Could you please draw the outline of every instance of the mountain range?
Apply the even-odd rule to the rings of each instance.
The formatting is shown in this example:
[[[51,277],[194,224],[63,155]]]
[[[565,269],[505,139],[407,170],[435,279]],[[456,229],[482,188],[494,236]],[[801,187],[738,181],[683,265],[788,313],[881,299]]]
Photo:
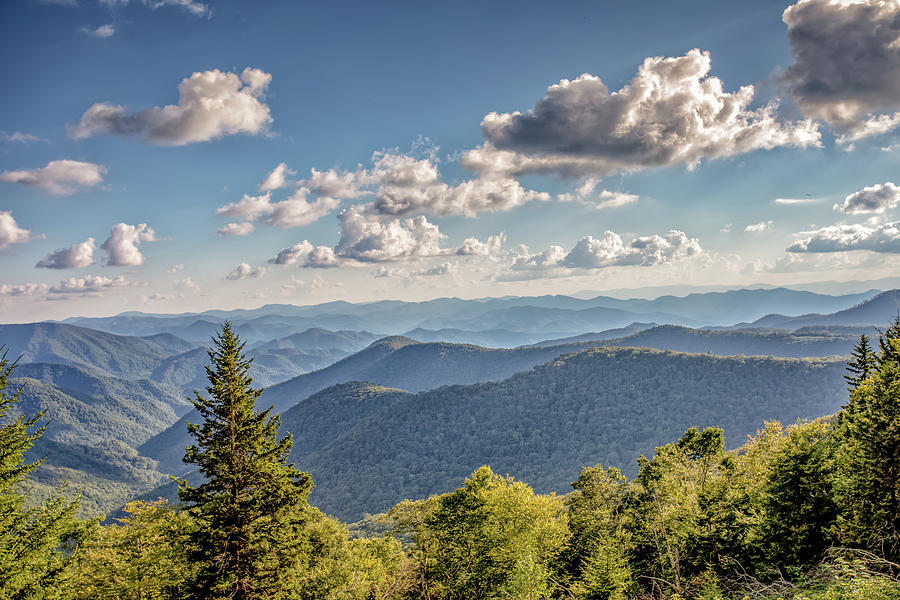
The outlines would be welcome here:
[[[570,450],[550,444],[547,436],[570,440],[575,446],[585,418],[598,435],[582,442],[599,458],[623,467],[691,421],[724,423],[738,439],[769,418],[793,419],[830,413],[840,404],[842,359],[786,360],[813,357],[846,357],[861,333],[877,335],[900,308],[900,291],[834,296],[774,289],[729,291],[650,300],[553,296],[467,300],[446,298],[425,302],[330,303],[314,306],[268,305],[259,309],[176,315],[123,314],[115,317],[0,326],[0,340],[10,358],[19,358],[14,384],[22,387],[20,409],[30,414],[43,410],[50,424],[33,457],[48,456],[38,473],[34,491],[47,491],[65,481],[83,491],[82,508],[87,514],[107,511],[174,474],[188,471],[181,460],[188,438],[184,421],[198,419],[189,402],[194,390],[205,391],[208,340],[227,317],[246,335],[255,386],[265,387],[259,407],[273,406],[284,415],[284,430],[295,432],[297,458],[310,468],[337,505],[316,494],[327,509],[355,514],[378,507],[352,503],[349,477],[367,479],[391,469],[391,449],[366,447],[363,435],[379,436],[382,443],[412,456],[427,451],[433,472],[459,474],[453,455],[436,450],[442,438],[449,449],[469,438],[494,439],[503,428],[503,410],[512,425],[526,413],[547,426],[547,432],[522,434],[519,448],[461,446],[462,456],[498,465],[552,490],[564,477],[553,467],[573,458]],[[718,415],[704,389],[663,385],[660,375],[672,364],[691,374],[706,359],[711,373],[691,375],[719,394],[728,414]],[[419,496],[441,488],[443,478],[408,474],[402,485],[393,480],[377,494],[386,501],[401,492]],[[531,451],[547,454],[543,473],[520,473],[508,457]],[[653,435],[625,426],[629,409],[658,417]],[[802,395],[794,381],[821,378],[819,400]],[[619,430],[610,430],[601,413],[620,422]],[[526,405],[511,403],[509,389],[527,400]],[[656,403],[680,407],[677,419]],[[647,381],[667,391],[656,399]],[[376,453],[358,457],[356,443]],[[724,388],[708,380],[712,377],[729,382]],[[330,468],[345,475],[330,480]]]

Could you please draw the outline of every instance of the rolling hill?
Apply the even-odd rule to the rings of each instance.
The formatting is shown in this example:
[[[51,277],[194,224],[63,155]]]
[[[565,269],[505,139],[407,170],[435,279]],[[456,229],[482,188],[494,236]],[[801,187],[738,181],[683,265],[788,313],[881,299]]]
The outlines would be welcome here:
[[[276,412],[283,412],[315,393],[334,385],[351,381],[366,381],[379,385],[411,391],[420,391],[450,384],[460,384],[503,379],[517,372],[530,369],[563,354],[585,347],[591,344],[509,349],[491,349],[470,345],[442,343],[420,343],[404,337],[389,337],[374,343],[364,350],[321,370],[299,376],[266,389],[258,401],[260,407],[274,406]],[[139,448],[142,453],[159,461],[161,469],[178,473],[183,467],[181,460],[188,437],[185,422],[198,419],[197,414],[192,411],[168,429],[148,441]]]
[[[630,349],[588,349],[500,382],[445,387],[411,396],[384,391],[383,408],[364,418],[340,437],[296,459],[318,484],[311,500],[327,512],[351,520],[386,509],[404,498],[418,498],[452,489],[458,481],[483,463],[527,481],[540,491],[566,491],[582,466],[602,464],[621,467],[630,476],[636,471],[635,458],[682,434],[689,426],[722,426],[732,447],[740,445],[767,420],[794,421],[799,418],[813,418],[836,411],[846,398],[842,361],[725,357]],[[301,403],[283,415],[285,424],[301,424],[294,437],[303,437],[303,423],[315,421],[315,411],[327,402],[321,397],[314,403]],[[336,389],[334,402],[343,402],[344,390]]]
[[[328,513],[350,521],[385,510],[405,498],[419,498],[449,490],[481,464],[490,464],[495,470],[529,482],[537,490],[566,492],[582,466],[601,464],[620,467],[631,476],[636,470],[635,458],[677,437],[691,426],[723,426],[731,448],[740,445],[767,420],[777,419],[789,423],[801,418],[813,418],[836,411],[846,399],[843,361],[754,357],[723,357],[642,349],[594,348],[559,357],[534,369],[497,382],[447,386],[416,394],[366,383],[351,382],[324,389],[282,414],[282,431],[294,434],[295,446],[292,460],[311,474],[317,485],[310,500]],[[175,486],[167,485],[143,495],[175,497]]]

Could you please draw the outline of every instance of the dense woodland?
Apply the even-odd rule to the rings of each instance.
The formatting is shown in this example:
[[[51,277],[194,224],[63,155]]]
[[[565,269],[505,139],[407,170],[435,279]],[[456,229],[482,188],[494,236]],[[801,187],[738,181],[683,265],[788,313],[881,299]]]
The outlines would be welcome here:
[[[722,427],[688,427],[650,456],[638,458],[635,476],[627,480],[615,464],[600,464],[580,470],[566,495],[537,493],[526,483],[479,466],[452,492],[399,502],[389,510],[348,527],[308,503],[314,480],[290,459],[293,446],[303,447],[303,419],[291,416],[293,436],[279,435],[280,415],[255,407],[261,391],[254,387],[242,341],[226,323],[210,352],[207,390],[193,399],[197,416],[188,427],[192,437],[183,459],[204,477],[179,482],[178,501],[134,501],[114,523],[74,517],[80,499],[67,488],[51,490],[37,507],[27,503],[23,488],[39,464],[27,453],[49,429],[42,415],[18,409],[19,388],[10,384],[16,366],[4,357],[0,367],[0,547],[0,598],[293,598],[304,599],[633,598],[900,599],[900,327],[897,320],[872,344],[863,336],[853,349],[845,380],[849,388],[842,408],[833,416],[783,425],[770,421],[737,451],[727,451]],[[384,388],[355,387],[363,399],[389,396],[388,402],[442,405],[455,387],[417,395]],[[483,387],[483,393],[520,398],[519,411],[540,400],[525,378],[515,387]],[[666,353],[657,353],[662,377],[677,387],[680,374],[665,369]],[[588,358],[601,349],[559,358],[563,367]],[[621,386],[622,405],[634,401],[625,382],[604,380],[606,385]],[[579,387],[575,369],[552,385]],[[819,393],[813,376],[796,397]],[[765,386],[768,363],[761,370],[755,385]]]

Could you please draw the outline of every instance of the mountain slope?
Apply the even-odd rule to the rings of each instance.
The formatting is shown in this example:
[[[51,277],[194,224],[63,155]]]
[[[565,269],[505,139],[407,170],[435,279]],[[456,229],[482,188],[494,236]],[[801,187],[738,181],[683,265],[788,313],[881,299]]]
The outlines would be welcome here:
[[[383,336],[376,335],[365,331],[360,332],[354,331],[331,331],[320,328],[311,328],[301,332],[251,347],[254,353],[283,350],[321,351],[326,350],[343,352],[347,355],[361,350]]]
[[[266,390],[258,402],[258,406],[265,407],[275,404],[275,412],[283,412],[292,404],[330,386],[359,379],[357,375],[368,367],[408,344],[418,344],[413,340],[400,337],[390,337],[377,341],[365,349],[323,369],[302,375]],[[185,467],[181,461],[184,453],[184,448],[190,442],[185,423],[198,421],[200,415],[193,409],[177,422],[139,447],[140,452],[159,461],[161,470],[175,474],[183,473]],[[196,388],[203,390],[202,384]]]
[[[499,472],[512,474],[533,484],[537,491],[565,491],[582,466],[601,462],[633,474],[636,457],[680,435],[690,426],[723,426],[731,446],[739,445],[766,420],[777,419],[787,422],[835,412],[846,398],[842,361],[707,356],[636,349],[588,349],[500,382],[446,387],[414,395],[395,395],[383,403],[388,406],[359,421],[353,428],[320,449],[294,458],[317,482],[312,501],[327,512],[352,520],[367,512],[380,512],[401,500],[446,491],[481,464],[490,464]],[[315,418],[316,405],[301,403],[284,414],[285,423],[304,423]]]
[[[565,344],[611,340],[613,339],[626,337],[657,326],[657,323],[642,323],[636,322],[627,326],[599,332],[593,332],[557,339],[543,340],[531,345],[536,346],[553,346]]]
[[[32,323],[19,325],[0,325],[0,343],[7,347],[9,357],[13,359],[21,356],[20,363],[32,362],[64,364],[124,377],[132,378],[148,376],[156,364],[161,360],[180,351],[181,344],[167,351],[162,343],[172,338],[156,338],[149,340],[138,337],[116,335],[76,326],[58,323]]]
[[[709,353],[723,356],[738,355],[797,357],[847,356],[862,332],[872,335],[873,329],[851,329],[839,328],[833,331],[827,328],[811,329],[800,329],[793,331],[756,329],[738,330],[700,330],[670,325],[656,327],[625,337],[606,340],[601,343],[606,346],[643,347],[684,352]]]
[[[11,381],[14,390],[23,387],[13,414],[34,414],[42,410],[49,421],[45,438],[59,441],[91,443],[115,439],[134,445],[139,444],[173,424],[186,408],[182,403],[177,414],[172,405],[182,401],[179,396],[153,382],[145,380],[136,382],[95,375],[82,369],[62,365],[26,364],[17,366]]]
[[[753,322],[752,326],[765,327],[796,328],[802,327],[838,325],[843,326],[857,326],[868,325],[883,326],[893,318],[900,314],[900,290],[890,290],[879,294],[850,308],[829,314],[808,314],[797,317],[788,317],[778,314],[771,314]]]
[[[419,343],[404,337],[390,337],[378,341],[362,351],[321,370],[305,374],[266,389],[257,403],[262,407],[275,406],[275,412],[282,413],[313,394],[334,385],[354,381],[361,381],[415,392],[450,384],[461,384],[504,379],[517,372],[530,369],[561,355],[590,346],[591,344],[509,349],[490,349],[472,345],[441,343]],[[168,429],[153,438],[139,448],[142,453],[159,461],[161,470],[170,469],[174,474],[183,468],[181,461],[185,445],[189,442],[185,421],[196,422],[197,415],[192,411]]]

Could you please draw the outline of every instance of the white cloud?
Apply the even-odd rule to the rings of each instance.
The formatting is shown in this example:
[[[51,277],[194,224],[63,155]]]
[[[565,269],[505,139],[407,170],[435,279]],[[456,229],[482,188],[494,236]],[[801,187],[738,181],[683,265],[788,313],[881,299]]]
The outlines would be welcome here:
[[[84,27],[80,29],[81,32],[93,37],[104,38],[112,37],[116,32],[115,26],[112,24],[105,24],[96,28]]]
[[[5,131],[0,131],[0,141],[16,143],[23,143],[44,142],[45,140],[34,135],[20,132],[14,132],[10,133]]]
[[[772,220],[747,225],[744,229],[745,232],[758,233],[766,231],[771,229],[775,226]]]
[[[732,229],[733,225],[732,223],[727,223],[723,225],[723,226],[720,230],[720,232],[726,233],[730,233]]]
[[[483,242],[474,237],[466,238],[456,250],[455,254],[463,256],[491,256],[498,255],[501,251],[502,245],[506,239],[504,232],[494,236],[490,236]]]
[[[16,285],[6,284],[0,284],[0,297],[30,296],[46,294],[50,287],[46,284],[30,283]]]
[[[282,162],[273,169],[259,185],[259,190],[265,192],[276,190],[286,186],[289,183],[286,178],[287,176],[297,174],[288,167],[286,163]]]
[[[866,187],[845,197],[843,204],[834,204],[834,209],[846,214],[877,213],[883,213],[887,210],[896,207],[900,201],[900,188],[890,181],[885,183]]]
[[[372,205],[372,211],[382,215],[403,216],[418,213],[426,213],[438,216],[463,215],[472,217],[481,212],[494,212],[510,210],[531,201],[546,201],[550,199],[550,194],[525,189],[514,178],[503,176],[487,176],[468,180],[452,186],[440,181],[440,174],[432,158],[419,158],[394,152],[378,153],[374,156],[374,167],[368,177],[375,185],[375,199]]]
[[[687,237],[685,233],[677,230],[671,230],[663,236],[657,235],[638,237],[626,244],[619,235],[611,231],[606,231],[603,237],[598,239],[588,236],[579,241],[561,262],[564,266],[578,268],[601,268],[613,266],[648,266],[672,262],[700,254],[702,249],[697,239]]]
[[[251,222],[246,222],[236,223],[232,222],[225,225],[217,230],[217,234],[223,236],[245,236],[255,232],[255,225]]]
[[[366,193],[363,187],[371,177],[370,174],[360,168],[355,171],[338,172],[332,168],[322,172],[312,168],[309,177],[300,182],[301,186],[309,189],[317,195],[345,199],[356,198]]]
[[[183,279],[173,281],[175,287],[184,292],[195,294],[200,293],[200,287],[194,282],[192,278],[188,276]]]
[[[407,274],[402,269],[395,267],[389,267],[382,265],[377,268],[376,270],[371,273],[373,277],[378,278],[388,278],[400,276]]]
[[[271,75],[261,70],[247,67],[241,74],[213,70],[194,73],[179,84],[179,104],[146,109],[128,115],[124,106],[104,102],[95,104],[86,111],[78,125],[68,127],[69,136],[75,139],[85,138],[100,133],[124,136],[136,136],[156,145],[183,145],[196,142],[203,142],[233,134],[245,134],[254,135],[266,132],[272,120],[269,108],[263,101],[265,91],[271,80]]]
[[[823,199],[819,198],[807,197],[801,198],[776,198],[773,202],[780,205],[795,205],[812,204],[820,202]]]
[[[101,276],[87,275],[83,277],[70,277],[63,280],[56,286],[49,289],[49,292],[55,294],[65,294],[88,293],[99,292],[107,289],[127,286],[131,284],[122,276],[111,278]]]
[[[520,255],[516,258],[511,266],[512,270],[520,271],[531,270],[545,270],[554,267],[559,267],[567,255],[567,251],[562,247],[557,245],[551,245],[544,251],[533,255],[529,254],[527,247],[520,248]]]
[[[309,192],[308,188],[298,188],[291,197],[283,201],[272,204],[272,211],[266,220],[266,224],[283,229],[306,225],[315,221],[329,213],[340,205],[340,200],[322,195],[311,202],[306,199]]]
[[[339,267],[342,261],[335,253],[332,248],[325,246],[314,246],[309,242],[305,240],[288,248],[282,250],[273,258],[268,261],[273,264],[290,265],[297,265],[301,267],[320,268]]]
[[[182,264],[176,264],[169,268],[167,271],[168,274],[174,274],[184,269],[184,265]]]
[[[656,166],[683,165],[694,167],[705,158],[719,158],[773,147],[818,145],[820,135],[814,122],[785,123],[778,121],[774,103],[752,110],[747,108],[754,96],[754,86],[747,85],[734,92],[724,92],[721,79],[710,75],[710,54],[695,49],[683,56],[671,58],[653,57],[646,59],[629,85],[612,94],[596,76],[585,74],[573,81],[565,80],[548,88],[546,94],[526,113],[489,113],[482,122],[482,131],[487,143],[464,154],[462,165],[480,172],[511,175],[534,173],[555,173],[568,176],[598,176]]]
[[[356,206],[341,213],[339,217],[341,224],[341,234],[335,252],[339,256],[364,262],[391,261],[406,258],[436,256],[442,253],[440,243],[446,236],[440,232],[438,226],[429,222],[426,217],[421,215],[403,220],[393,219],[384,222],[363,213]]]
[[[403,219],[385,219],[367,212],[364,206],[356,206],[342,212],[339,216],[341,226],[340,239],[335,247],[315,246],[306,240],[282,250],[268,262],[275,264],[296,265],[303,267],[332,267],[364,263],[400,261],[431,257],[456,255],[463,256],[489,256],[498,254],[505,238],[503,234],[491,236],[483,242],[474,237],[466,239],[458,248],[442,248],[441,243],[446,237],[435,224],[429,222],[424,215]]]
[[[0,173],[0,181],[15,183],[30,186],[38,187],[54,195],[71,195],[83,188],[95,187],[103,182],[103,175],[108,171],[105,167],[94,163],[71,160],[56,160],[48,163],[45,167],[25,170],[7,171]]]
[[[826,121],[844,134],[837,141],[845,144],[868,136],[881,134],[900,124],[900,114],[874,114],[881,112],[893,113],[900,108],[900,26],[900,4],[894,0],[802,0],[784,10],[783,19],[788,26],[788,36],[794,61],[780,78],[788,87],[794,99],[806,115]]]
[[[326,246],[316,246],[307,256],[303,266],[317,268],[327,268],[340,266],[341,262],[340,258],[336,255],[333,249]]]
[[[282,229],[295,227],[309,224],[319,219],[335,209],[340,205],[340,200],[327,196],[321,196],[312,201],[307,199],[310,192],[309,188],[301,187],[296,189],[288,199],[278,202],[271,202],[271,192],[267,192],[259,196],[244,195],[238,203],[231,203],[217,209],[216,214],[221,216],[244,219],[248,222],[242,225],[245,230],[249,222],[266,216],[266,224]],[[223,230],[228,229],[231,225],[218,230],[224,235]]]
[[[269,260],[270,263],[284,265],[293,265],[298,264],[310,254],[314,248],[312,244],[305,240],[288,248],[281,250],[274,258]]]
[[[401,153],[395,149],[373,153],[371,169],[359,166],[354,171],[325,170],[311,169],[310,176],[297,182],[297,188],[292,199],[273,205],[273,210],[286,215],[298,215],[302,218],[297,224],[306,224],[339,206],[339,200],[356,198],[367,195],[375,197],[366,210],[375,215],[396,217],[424,214],[440,216],[463,215],[471,217],[480,212],[506,211],[531,201],[551,199],[549,194],[524,189],[515,179],[503,176],[489,176],[468,180],[452,185],[442,182],[433,148],[419,149],[425,156]],[[270,219],[272,225],[284,227],[297,220],[273,214]],[[306,201],[308,195],[316,196],[316,201]]]
[[[841,145],[845,146],[847,151],[851,151],[855,149],[854,142],[870,137],[881,135],[895,129],[900,123],[900,111],[892,115],[886,114],[875,116],[871,116],[861,123],[837,137],[836,142]]]
[[[259,266],[255,268],[251,267],[248,263],[241,263],[225,277],[229,280],[241,280],[249,278],[259,278],[265,275],[269,268],[263,266]]]
[[[635,203],[639,200],[639,195],[603,190],[599,195],[599,200],[596,206],[597,209],[616,208]]]
[[[191,14],[200,17],[211,17],[212,11],[208,4],[194,0],[143,0],[143,3],[154,10],[167,6],[171,6],[178,7]],[[127,2],[127,0],[112,0],[117,1]]]
[[[274,209],[271,202],[271,194],[268,192],[259,196],[244,195],[240,201],[235,203],[230,203],[217,209],[216,214],[219,216],[250,220],[256,220],[262,216],[271,214]]]
[[[440,264],[412,273],[413,276],[441,276],[454,273],[457,269],[457,265],[449,262],[445,262]]]
[[[111,228],[110,235],[100,247],[108,253],[107,265],[114,266],[138,266],[143,264],[144,258],[138,247],[143,242],[152,242],[157,241],[154,230],[144,223],[135,226],[124,223],[118,223]]]
[[[181,8],[186,12],[199,17],[210,17],[213,11],[207,3],[196,0],[140,0],[140,3],[153,10],[169,6]],[[131,0],[99,0],[99,3],[113,9],[127,6]],[[50,0],[55,3],[73,5],[77,5],[77,0]]]
[[[849,225],[836,225],[824,227],[814,231],[799,233],[800,238],[786,250],[790,252],[801,253],[816,253],[839,252],[855,250],[867,250],[880,253],[900,253],[900,221],[880,224],[865,225],[861,224]]]
[[[4,249],[10,244],[27,242],[31,238],[30,231],[19,227],[14,218],[11,211],[0,211],[0,250]]]
[[[38,268],[62,269],[79,268],[90,266],[94,264],[93,256],[93,252],[95,248],[95,242],[94,238],[90,237],[82,243],[74,243],[68,248],[64,248],[58,249],[48,254],[35,265]]]

